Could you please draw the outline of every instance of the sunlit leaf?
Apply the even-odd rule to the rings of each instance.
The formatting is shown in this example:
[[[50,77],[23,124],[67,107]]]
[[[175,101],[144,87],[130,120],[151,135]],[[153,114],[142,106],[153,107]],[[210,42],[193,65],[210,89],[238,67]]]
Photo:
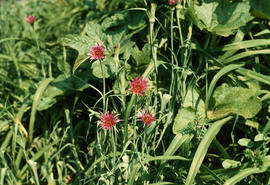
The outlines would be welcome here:
[[[214,101],[215,99],[215,103],[213,111],[213,115],[216,117],[221,117],[226,115],[230,113],[237,114],[238,114],[246,118],[251,118],[255,116],[260,110],[262,106],[261,102],[256,95],[256,90],[247,88],[237,87],[232,87],[226,84],[223,84],[216,89],[213,95]]]
[[[194,23],[202,30],[205,29],[211,33],[223,36],[228,36],[232,34],[239,28],[247,23],[252,18],[249,12],[250,7],[248,1],[242,2],[233,2],[221,0],[205,0],[201,5],[197,5],[193,4],[189,9],[189,14]]]

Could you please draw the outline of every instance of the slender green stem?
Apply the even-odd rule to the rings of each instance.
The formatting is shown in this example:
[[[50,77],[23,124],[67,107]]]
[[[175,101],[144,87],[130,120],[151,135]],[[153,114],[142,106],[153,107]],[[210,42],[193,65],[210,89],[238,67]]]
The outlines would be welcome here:
[[[180,13],[181,7],[181,3],[180,0],[176,6],[176,11],[177,21],[178,27],[180,38],[181,46],[185,45],[184,44],[182,33],[180,21]]]
[[[170,90],[169,94],[172,96],[175,89],[175,82],[174,65],[174,48],[173,43],[174,45],[173,29],[173,25],[174,13],[175,7],[172,7],[171,10],[170,26],[171,42],[171,81]],[[171,105],[170,103],[170,108],[174,107],[175,101],[172,101]],[[174,95],[173,97],[175,97]]]
[[[106,100],[105,96],[106,92],[106,86],[104,72],[103,66],[101,62],[101,60],[99,60],[100,65],[102,74],[103,84],[103,96],[102,94],[103,102],[103,111],[105,114],[106,110]]]
[[[33,28],[33,33],[35,40],[38,50],[40,56],[41,66],[41,70],[44,78],[46,78],[46,74],[44,64],[44,60],[42,56],[40,47],[37,34],[36,33],[35,28],[35,24]]]
[[[110,131],[109,134],[110,134],[111,144],[113,148],[113,157],[112,166],[113,168],[116,162],[116,151],[117,153],[116,148],[116,144],[114,139],[114,135],[113,131]]]
[[[128,119],[130,115],[134,102],[135,104],[136,95],[133,94],[126,110],[124,120],[124,145],[128,140]]]
[[[232,159],[231,158],[229,154],[218,140],[215,138],[213,141],[213,142],[218,149],[224,157],[224,158],[228,159]]]

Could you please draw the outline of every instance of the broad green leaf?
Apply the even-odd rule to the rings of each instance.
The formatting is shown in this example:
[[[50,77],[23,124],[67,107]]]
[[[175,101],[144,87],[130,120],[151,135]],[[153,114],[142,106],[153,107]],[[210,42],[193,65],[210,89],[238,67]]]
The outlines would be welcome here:
[[[92,21],[92,22],[87,23],[85,29],[87,35],[89,40],[91,41],[90,44],[93,45],[96,43],[97,43],[101,44],[106,42],[106,34],[104,33],[101,25],[96,23]]]
[[[126,13],[125,15],[122,11],[122,13],[117,13],[109,17],[106,17],[102,23],[102,25],[101,25],[103,30],[106,31],[106,30],[114,27],[118,27],[124,25],[126,25]]]
[[[97,60],[92,63],[91,67],[91,71],[94,77],[95,76],[97,78],[102,79],[103,77],[108,78],[114,75],[116,71],[115,63],[112,57],[107,56],[104,60],[101,61]]]
[[[150,62],[151,50],[150,45],[146,44],[145,44],[143,48],[142,49],[141,51],[137,46],[134,47],[132,52],[132,56],[135,60],[136,62],[136,66],[140,66],[146,64],[148,64]]]
[[[144,11],[132,10],[128,12],[127,21],[128,19],[128,28],[131,29],[138,29],[136,28],[140,27],[145,24],[146,14]]]
[[[173,133],[176,134],[180,134],[178,133],[185,135],[183,134],[188,134],[193,132],[195,128],[195,111],[190,108],[183,108],[179,110],[175,118],[173,126]]]
[[[260,110],[262,106],[261,102],[256,95],[256,90],[247,88],[237,87],[232,87],[226,84],[223,84],[217,88],[214,93],[213,96],[215,103],[213,111],[213,116],[216,118],[221,117],[227,115],[231,113],[236,114],[238,114],[246,118],[251,118],[255,116]]]
[[[205,111],[208,111],[208,108],[210,99],[212,96],[213,91],[216,84],[219,79],[224,75],[230,72],[243,66],[243,64],[232,64],[228,65],[223,68],[217,73],[216,74],[213,78],[209,86],[209,87],[206,98],[205,103]]]
[[[270,139],[270,137],[269,137],[262,133],[263,134],[259,134],[254,137],[254,141],[257,142],[262,141],[266,141]]]
[[[203,116],[204,112],[204,109],[205,105],[199,94],[197,89],[195,88],[189,88],[183,102],[183,107],[190,107],[197,113],[201,116]]]
[[[238,144],[241,146],[248,147],[248,148],[252,148],[254,146],[254,142],[250,139],[246,138],[240,138],[242,139],[238,140]]]
[[[251,11],[252,15],[258,18],[266,19],[270,20],[270,5],[269,0],[250,0],[250,4],[252,9]]]
[[[223,161],[222,164],[223,168],[228,169],[229,168],[233,168],[237,167],[241,165],[241,162],[229,159],[227,159]]]
[[[81,91],[89,87],[87,83],[83,80],[77,77],[73,76],[71,76],[67,78],[63,75],[61,75],[59,76],[51,82],[51,83],[46,89],[43,95],[38,104],[37,109],[38,110],[40,111],[45,110],[49,108],[54,105],[57,101],[56,98],[61,95],[62,95],[76,91]]]
[[[90,37],[83,35],[85,36],[75,35],[68,35],[64,40],[64,45],[68,46],[78,51],[80,53],[78,54],[84,53],[88,53],[91,46],[95,44],[94,39],[93,41]]]
[[[211,33],[227,37],[235,32],[239,28],[247,23],[252,18],[249,12],[250,7],[248,1],[242,2],[233,2],[221,0],[206,0],[200,5],[191,4],[189,10],[189,14],[194,23],[202,30],[205,29]]]

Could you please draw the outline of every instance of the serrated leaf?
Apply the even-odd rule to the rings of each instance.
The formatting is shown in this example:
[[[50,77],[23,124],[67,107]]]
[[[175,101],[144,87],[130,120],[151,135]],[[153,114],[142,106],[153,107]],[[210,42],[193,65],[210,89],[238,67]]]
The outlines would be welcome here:
[[[136,62],[136,66],[139,66],[144,64],[148,64],[150,62],[151,50],[150,46],[149,44],[145,44],[143,48],[142,49],[141,51],[135,44],[135,46],[132,52],[132,55]]]
[[[101,44],[106,42],[106,35],[103,31],[101,25],[96,23],[92,21],[92,22],[87,23],[85,29],[87,35],[89,39],[90,41],[91,39],[91,45],[94,45],[95,43],[99,43]]]
[[[80,53],[85,53],[89,52],[89,49],[91,45],[94,45],[94,41],[90,38],[87,36],[74,35],[71,35],[67,36],[64,40],[64,45],[68,46],[76,50]]]
[[[108,78],[114,75],[116,71],[116,67],[114,62],[113,57],[108,56],[103,60],[101,61],[97,60],[92,63],[91,68],[92,74],[97,78],[102,79],[103,77]]]
[[[227,169],[230,168],[235,168],[241,165],[241,162],[233,160],[227,159],[223,161],[222,164],[223,168]]]
[[[185,132],[193,132],[195,121],[195,113],[192,109],[188,108],[183,108],[179,110],[175,118],[173,126],[173,133],[176,134],[180,134],[178,133],[185,134],[189,134]]]
[[[221,0],[205,0],[200,6],[192,4],[189,9],[189,14],[194,23],[202,30],[204,29],[215,34],[227,37],[235,32],[239,28],[247,23],[252,18],[249,12],[250,7],[248,1],[242,2],[233,2]]]
[[[260,110],[262,106],[261,102],[256,95],[256,90],[252,89],[245,88],[239,87],[230,87],[230,86],[226,84],[222,84],[222,85],[218,87],[215,91],[213,95],[215,102],[213,113],[216,117],[221,117],[226,115],[230,113],[237,114],[238,114],[246,118],[251,118],[255,116]]]
[[[247,138],[240,138],[242,139],[238,140],[238,144],[241,146],[248,147],[248,148],[252,148],[254,146],[254,142],[251,140]]]

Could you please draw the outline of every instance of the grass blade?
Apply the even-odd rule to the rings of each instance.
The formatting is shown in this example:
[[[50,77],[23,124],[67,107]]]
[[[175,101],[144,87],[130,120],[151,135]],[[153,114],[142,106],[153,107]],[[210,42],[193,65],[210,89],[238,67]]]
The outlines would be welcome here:
[[[243,58],[250,56],[252,56],[260,54],[270,54],[270,49],[266,49],[264,50],[248,51],[243,52],[235,55],[226,59],[225,60],[223,63],[226,64],[230,63]]]
[[[252,79],[254,79],[260,82],[270,85],[270,77],[265,75],[263,75],[259,73],[243,68],[240,68],[235,71],[237,72]]]
[[[145,160],[141,162],[144,164],[152,161],[159,160],[176,160],[189,161],[189,159],[179,156],[157,156],[155,157],[149,157]],[[128,185],[130,185],[134,184],[135,177],[141,166],[141,163],[137,163],[133,168],[131,174],[129,178]]]
[[[217,121],[210,126],[207,132],[204,137],[200,143],[196,152],[189,170],[188,176],[185,185],[192,185],[194,180],[206,154],[209,147],[212,141],[216,136],[219,131],[223,125],[233,118],[234,117],[230,116],[228,117]]]
[[[237,183],[238,182],[239,182],[248,176],[253,174],[262,173],[266,171],[270,166],[270,156],[266,156],[265,159],[264,163],[263,163],[262,167],[256,168],[257,167],[247,168],[241,171],[240,172],[229,179],[226,180],[224,184],[225,185],[233,185]]]
[[[253,47],[268,45],[270,45],[270,39],[254,39],[256,40],[251,40],[236,42],[231,44],[225,45],[223,49],[221,50],[223,51],[234,50],[245,49]]]
[[[172,141],[164,154],[164,156],[169,156],[173,155],[184,142],[191,139],[194,136],[192,135],[187,135],[177,134]],[[166,161],[162,161],[161,164],[162,164]]]
[[[43,93],[48,85],[49,85],[50,82],[53,81],[53,78],[49,78],[44,80],[43,80],[39,86],[34,96],[33,101],[31,112],[29,126],[29,139],[30,143],[32,143],[34,128],[35,119],[35,115],[37,110],[37,106]]]

